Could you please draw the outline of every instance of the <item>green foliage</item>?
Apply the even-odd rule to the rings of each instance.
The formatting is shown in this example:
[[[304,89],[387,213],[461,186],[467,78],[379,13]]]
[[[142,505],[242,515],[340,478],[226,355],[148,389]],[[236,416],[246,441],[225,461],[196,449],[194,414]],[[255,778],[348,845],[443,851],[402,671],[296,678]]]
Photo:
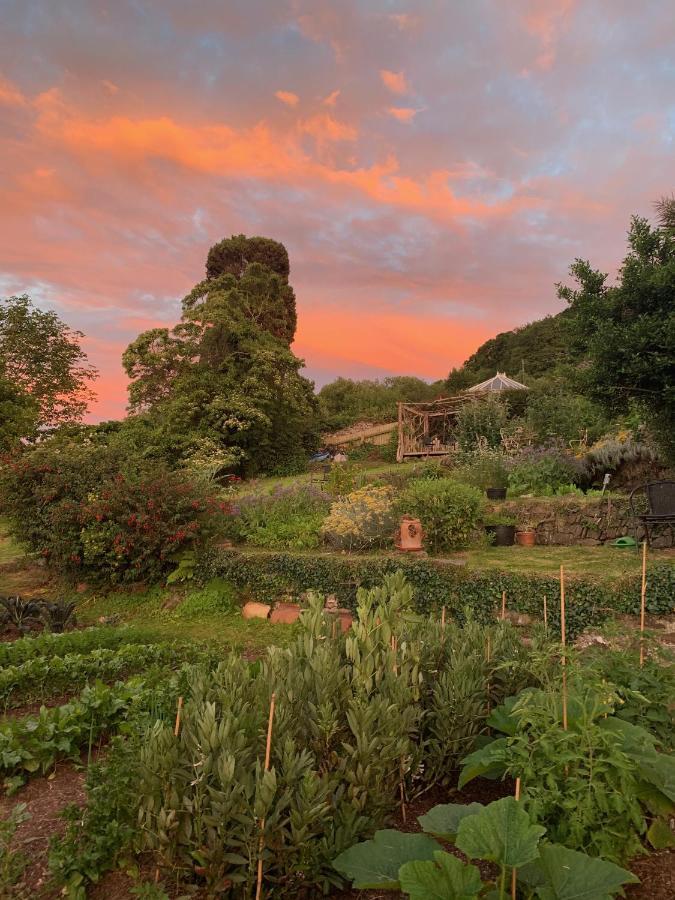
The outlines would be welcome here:
[[[464,364],[461,369],[451,372],[446,382],[448,392],[454,393],[490,378],[498,371],[506,372],[528,386],[533,378],[550,375],[551,370],[559,366],[577,362],[583,355],[578,348],[571,346],[569,327],[574,314],[567,310],[554,316],[549,316],[508,332],[501,333],[484,343]]]
[[[72,900],[85,900],[87,883],[96,883],[104,872],[113,867],[122,852],[131,846],[135,831],[140,733],[129,738],[115,737],[111,743],[103,763],[98,762],[88,767],[86,782],[87,802],[83,809],[74,803],[63,812],[68,824],[63,835],[52,838],[50,845],[49,866],[53,876],[64,889],[65,895]]]
[[[507,706],[502,716],[492,716],[488,722],[494,726],[506,721],[507,738],[497,740],[467,757],[460,778],[460,786],[480,774],[505,774],[522,779],[524,805],[534,820],[544,825],[550,838],[574,849],[582,848],[589,853],[618,861],[629,858],[640,850],[642,836],[646,830],[644,814],[639,797],[646,781],[667,803],[675,798],[675,783],[670,758],[655,752],[652,738],[643,730],[610,715],[619,702],[610,685],[593,685],[582,671],[571,683],[568,704],[568,728],[564,729],[559,688],[547,692],[528,689]]]
[[[237,597],[234,588],[225,579],[219,578],[212,579],[200,589],[194,588],[188,593],[173,613],[174,617],[181,620],[191,620],[198,619],[203,616],[226,615],[233,612],[237,605]]]
[[[183,472],[169,470],[160,462],[120,459],[111,447],[49,441],[11,461],[0,470],[0,504],[9,521],[11,532],[28,547],[64,573],[112,583],[160,577],[169,567],[175,554],[187,549],[199,549],[214,532],[226,505],[215,499],[204,485]]]
[[[653,469],[658,463],[658,456],[654,449],[646,444],[627,437],[625,440],[610,438],[598,442],[587,451],[583,459],[590,480],[600,480],[606,472],[612,474],[619,471],[624,467],[632,467],[643,466],[646,470]]]
[[[452,818],[461,819],[456,836],[448,837],[468,858],[488,861],[499,867],[496,881],[482,882],[480,870],[464,863],[419,834],[403,834],[392,830],[376,832],[374,839],[357,845],[342,853],[334,862],[335,867],[357,888],[400,889],[413,900],[476,900],[481,897],[503,900],[511,896],[510,871],[516,875],[518,885],[543,900],[610,900],[625,884],[639,881],[634,875],[610,862],[593,858],[558,845],[540,842],[546,830],[533,823],[521,804],[509,796],[488,805],[470,813],[468,807]],[[428,820],[437,818],[436,808],[419,820],[424,829]]]
[[[43,699],[80,689],[90,682],[98,679],[108,681],[122,678],[156,664],[169,664],[181,657],[178,648],[172,645],[132,644],[115,649],[96,649],[87,654],[72,653],[54,657],[35,657],[17,666],[6,666],[0,669],[0,703],[7,707],[18,706],[35,699]]]
[[[440,847],[437,842],[423,834],[403,833],[390,829],[376,832],[374,839],[356,845],[343,852],[334,861],[334,866],[357,890],[376,889],[396,889],[399,885],[399,870],[407,861],[432,860]]]
[[[265,257],[275,266],[282,258],[286,260],[286,275],[277,273],[262,262],[252,261],[241,269],[249,244],[243,236],[212,247],[211,276],[196,286],[184,299],[182,321],[172,329],[153,330],[140,335],[124,353],[123,364],[132,382],[129,389],[131,410],[143,414],[156,446],[174,450],[179,461],[193,460],[203,452],[205,441],[226,470],[238,469],[249,476],[263,470],[276,475],[300,471],[317,442],[317,405],[312,383],[299,374],[303,363],[289,350],[295,329],[295,297],[287,279],[287,254],[282,246],[264,239],[251,239],[252,259]]]
[[[15,889],[26,867],[28,860],[24,853],[12,847],[14,837],[19,826],[29,819],[30,815],[26,811],[26,803],[19,803],[14,806],[7,817],[0,820],[0,895],[6,897],[21,896]]]
[[[383,557],[364,558],[360,557],[231,551],[214,552],[204,560],[204,578],[222,576],[260,601],[272,601],[285,592],[299,594],[308,589],[326,594],[335,593],[342,606],[355,609],[357,588],[377,585],[386,574],[402,570],[413,589],[415,611],[424,614],[439,611],[445,604],[449,615],[463,623],[469,613],[482,623],[493,621],[503,592],[507,593],[510,611],[531,614],[537,621],[541,619],[543,594],[548,597],[549,626],[552,634],[559,634],[559,580],[553,577],[485,571],[479,572],[432,560]],[[580,633],[586,627],[603,621],[612,612],[639,612],[640,593],[638,576],[637,590],[635,579],[615,582],[612,586],[601,585],[591,578],[568,578],[566,585],[567,607],[567,631],[570,638]],[[668,564],[650,566],[646,609],[652,614],[666,614],[673,610],[675,591],[675,567]]]
[[[240,279],[250,263],[261,264],[284,280],[288,280],[290,269],[288,253],[282,243],[263,237],[250,237],[240,234],[226,238],[215,244],[209,249],[206,265],[206,275],[209,280],[228,273]]]
[[[329,513],[322,524],[321,533],[325,541],[335,549],[361,550],[384,544],[393,540],[395,521],[394,491],[388,486],[365,486],[335,499],[331,505]]]
[[[478,448],[481,440],[485,440],[489,448],[498,448],[502,443],[501,432],[506,426],[508,415],[508,408],[504,401],[497,396],[491,395],[479,401],[465,404],[460,409],[457,415],[457,438],[460,448],[465,451],[470,451]]]
[[[37,408],[19,401],[23,408],[20,419],[27,415],[23,425],[30,425],[32,417],[37,416],[35,424],[43,428],[51,428],[81,419],[94,395],[88,385],[98,374],[95,368],[87,363],[87,357],[80,345],[81,332],[72,330],[52,311],[45,312],[34,307],[28,295],[8,297],[0,302],[0,378],[7,381],[18,392],[16,396],[29,395]],[[33,436],[30,429],[20,437]],[[18,424],[15,416],[14,427]]]
[[[37,428],[39,411],[37,403],[29,394],[21,390],[18,386],[2,375],[0,370],[0,453],[5,453],[15,449],[19,446],[22,439],[32,437],[35,433]]]
[[[495,450],[480,452],[469,452],[459,455],[451,469],[452,477],[456,481],[472,485],[484,491],[488,488],[502,488],[508,485],[508,471],[504,454]]]
[[[532,494],[538,496],[551,496],[582,480],[582,466],[572,457],[558,450],[541,448],[523,453],[510,464],[508,480],[509,489],[512,494]]]
[[[323,387],[318,394],[323,427],[327,430],[334,430],[349,426],[357,422],[393,422],[397,417],[397,402],[431,400],[439,395],[439,384],[430,384],[418,378],[410,376],[386,377],[381,380],[354,380],[341,377]]]
[[[37,636],[27,636],[12,642],[0,642],[0,668],[12,666],[20,666],[30,660],[55,658],[71,654],[86,654],[96,649],[116,649],[123,645],[152,643],[156,636],[154,632],[148,629],[128,626],[122,627],[103,626],[81,630],[63,634],[44,634]]]
[[[672,379],[672,361],[675,350],[675,310],[673,306],[675,287],[675,243],[672,232],[666,228],[652,228],[645,219],[634,216],[628,234],[629,251],[623,262],[617,283],[612,286],[606,284],[607,275],[593,269],[587,261],[576,259],[569,270],[577,286],[572,288],[559,285],[559,296],[568,301],[573,312],[573,323],[578,345],[586,350],[589,363],[584,372],[589,392],[612,413],[626,411],[635,399],[649,415],[651,425],[660,436],[665,450],[672,455],[674,449],[672,424],[675,419],[675,386]]]
[[[434,551],[460,547],[466,544],[479,521],[483,506],[482,496],[475,488],[447,479],[429,480],[421,479],[411,481],[403,491],[398,502],[398,506],[402,513],[410,514],[421,520],[426,541]]]
[[[538,444],[546,444],[553,440],[568,442],[578,440],[585,433],[590,441],[597,439],[607,427],[607,422],[602,409],[588,398],[570,391],[570,387],[564,382],[556,382],[549,379],[540,381],[534,389],[530,391],[527,402],[525,422]]]
[[[331,496],[314,485],[299,484],[286,487],[278,486],[271,492],[247,494],[238,499],[233,509],[234,515],[226,520],[224,531],[233,539],[272,549],[316,549],[320,543],[320,530],[324,519],[330,507]]]
[[[8,775],[50,771],[59,759],[79,757],[81,745],[96,740],[106,730],[118,724],[126,715],[130,707],[141,696],[142,682],[130,683],[110,687],[100,684],[85,687],[79,698],[61,706],[49,709],[42,707],[38,715],[19,719],[13,719],[0,724],[0,771]]]

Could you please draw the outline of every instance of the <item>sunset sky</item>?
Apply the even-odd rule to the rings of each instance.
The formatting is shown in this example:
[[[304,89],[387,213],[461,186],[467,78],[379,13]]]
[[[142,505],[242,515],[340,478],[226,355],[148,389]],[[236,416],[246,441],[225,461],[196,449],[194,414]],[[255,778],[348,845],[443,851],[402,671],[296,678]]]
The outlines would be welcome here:
[[[143,329],[177,322],[181,297],[202,277],[207,250],[216,241],[233,233],[260,234],[282,241],[289,251],[300,320],[294,349],[319,385],[339,375],[370,378],[400,373],[442,378],[489,336],[560,309],[554,286],[577,255],[612,273],[622,257],[629,214],[651,215],[652,200],[675,189],[675,13],[669,0],[418,0],[189,0],[0,0],[0,294],[27,293],[87,335],[85,349],[101,371],[95,419],[124,415],[127,383],[119,360],[124,347]]]

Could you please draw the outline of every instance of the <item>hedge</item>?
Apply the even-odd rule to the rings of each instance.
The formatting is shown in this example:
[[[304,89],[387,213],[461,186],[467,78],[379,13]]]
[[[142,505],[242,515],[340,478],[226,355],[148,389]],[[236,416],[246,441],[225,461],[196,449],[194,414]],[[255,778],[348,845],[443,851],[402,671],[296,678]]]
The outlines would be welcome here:
[[[256,600],[271,601],[288,592],[296,594],[309,590],[335,594],[342,605],[355,609],[357,587],[371,587],[380,583],[384,575],[401,569],[413,587],[416,607],[420,613],[438,612],[444,604],[449,614],[462,621],[469,609],[481,623],[492,619],[501,602],[502,591],[506,591],[508,609],[541,618],[544,594],[548,599],[549,618],[553,628],[558,625],[559,583],[556,578],[489,570],[477,571],[431,559],[414,559],[398,557],[279,553],[254,551],[221,550],[204,562],[204,577],[224,577]],[[566,582],[566,616],[569,635],[573,636],[589,625],[596,624],[613,612],[639,613],[640,579],[625,579],[609,584],[601,584],[591,578],[569,577]],[[650,568],[648,575],[647,611],[652,614],[664,614],[673,611],[675,604],[675,565],[659,564]]]

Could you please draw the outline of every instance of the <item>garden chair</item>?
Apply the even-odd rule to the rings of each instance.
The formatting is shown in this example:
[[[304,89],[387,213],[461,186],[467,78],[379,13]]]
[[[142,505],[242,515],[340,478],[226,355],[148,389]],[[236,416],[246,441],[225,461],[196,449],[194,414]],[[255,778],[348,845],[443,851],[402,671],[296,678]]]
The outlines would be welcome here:
[[[647,544],[650,544],[651,536],[650,529],[658,525],[669,525],[672,543],[674,539],[673,526],[675,522],[675,481],[662,480],[649,482],[634,489],[629,496],[632,515],[640,521],[644,527]],[[637,503],[641,500],[642,511],[637,509]]]

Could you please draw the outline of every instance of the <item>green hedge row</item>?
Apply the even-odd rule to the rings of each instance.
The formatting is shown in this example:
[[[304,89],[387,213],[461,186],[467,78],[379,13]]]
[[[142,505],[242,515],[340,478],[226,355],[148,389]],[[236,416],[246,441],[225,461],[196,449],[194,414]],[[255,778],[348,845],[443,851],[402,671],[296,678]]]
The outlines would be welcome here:
[[[357,588],[377,586],[386,574],[402,570],[413,587],[416,606],[420,613],[437,612],[444,604],[451,615],[461,620],[469,609],[479,621],[485,622],[493,618],[501,603],[502,591],[506,591],[508,609],[542,618],[543,596],[547,596],[551,625],[558,626],[559,584],[556,578],[485,570],[480,572],[430,559],[386,557],[341,556],[225,550],[215,554],[205,562],[205,577],[224,577],[257,600],[272,601],[287,591],[296,594],[309,590],[335,594],[343,606],[355,608]],[[600,622],[612,612],[639,613],[640,579],[621,580],[608,585],[599,583],[589,578],[571,577],[566,580],[566,618],[570,636],[577,634],[587,626]],[[650,568],[648,575],[647,612],[654,614],[670,613],[675,607],[675,565],[661,564]]]

